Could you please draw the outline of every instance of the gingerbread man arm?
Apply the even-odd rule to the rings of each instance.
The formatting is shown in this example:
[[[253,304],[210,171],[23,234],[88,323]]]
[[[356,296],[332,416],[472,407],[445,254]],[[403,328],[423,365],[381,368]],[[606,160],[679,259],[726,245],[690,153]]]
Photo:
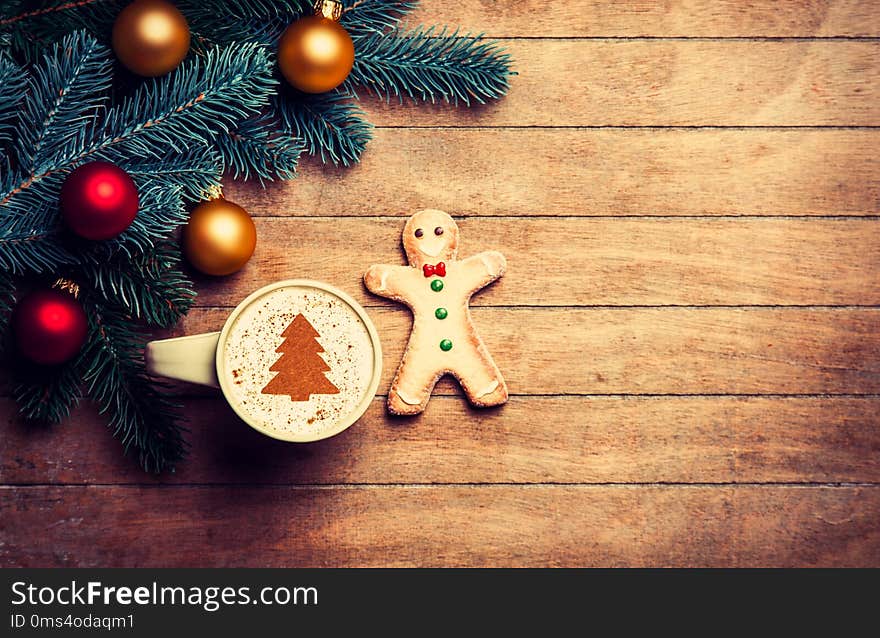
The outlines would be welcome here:
[[[367,288],[373,293],[380,296],[397,300],[402,299],[403,292],[401,286],[404,279],[403,275],[412,268],[406,266],[379,264],[370,267],[366,272],[364,276],[364,282]]]
[[[497,251],[486,251],[465,259],[460,262],[463,280],[468,290],[475,292],[503,276],[506,269],[506,259],[503,254]]]

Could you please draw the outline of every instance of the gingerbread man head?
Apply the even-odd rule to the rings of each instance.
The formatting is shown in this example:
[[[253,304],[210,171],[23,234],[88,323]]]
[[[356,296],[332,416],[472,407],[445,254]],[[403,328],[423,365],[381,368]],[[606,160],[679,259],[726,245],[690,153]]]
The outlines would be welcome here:
[[[456,223],[451,216],[440,210],[425,209],[412,215],[406,224],[403,233],[403,245],[408,259],[411,265],[420,268],[423,264],[447,260],[453,262],[457,257],[459,230]]]

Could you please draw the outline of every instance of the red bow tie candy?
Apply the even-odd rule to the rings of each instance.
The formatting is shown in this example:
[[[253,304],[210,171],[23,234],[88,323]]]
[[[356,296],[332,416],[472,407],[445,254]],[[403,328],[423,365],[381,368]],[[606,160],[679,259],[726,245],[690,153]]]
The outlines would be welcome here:
[[[446,268],[445,263],[441,261],[435,265],[427,264],[423,265],[423,272],[425,277],[430,277],[436,275],[442,277],[446,276]]]

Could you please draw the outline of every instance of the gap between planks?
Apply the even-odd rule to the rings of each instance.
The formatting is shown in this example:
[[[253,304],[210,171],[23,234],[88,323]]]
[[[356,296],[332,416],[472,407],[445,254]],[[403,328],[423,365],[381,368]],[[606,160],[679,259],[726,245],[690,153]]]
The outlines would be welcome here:
[[[735,124],[728,125],[720,124],[640,124],[636,125],[620,124],[501,124],[490,126],[469,126],[462,124],[374,124],[373,129],[426,131],[424,130],[437,130],[492,131],[532,129],[539,130],[554,130],[558,129],[574,131],[580,130],[591,131],[600,131],[606,129],[628,131],[649,131],[664,130],[699,131],[703,130],[712,131],[781,131],[796,130],[819,131],[823,130],[846,131],[871,131],[880,128],[880,125],[868,124]],[[306,153],[305,158],[311,157]]]
[[[619,304],[494,304],[490,306],[482,306],[478,308],[505,309],[521,309],[545,311],[574,309],[579,310],[661,310],[675,311],[680,310],[740,310],[746,312],[779,309],[783,310],[826,311],[869,310],[880,310],[880,305],[874,304]],[[218,305],[195,305],[191,310],[204,311],[231,311],[240,304]],[[360,304],[364,309],[385,311],[397,307],[385,304]],[[401,304],[401,312],[412,312]]]
[[[761,399],[780,400],[813,399],[880,399],[880,393],[740,393],[734,392],[720,393],[608,393],[520,392],[510,391],[508,397],[525,399],[532,398],[611,399],[629,400],[698,399]],[[179,400],[198,401],[225,401],[218,389],[204,386],[204,393],[181,391],[169,391],[168,396]],[[0,388],[0,399],[12,399],[9,388]],[[463,395],[435,393],[435,397],[459,398],[466,401]],[[377,393],[374,398],[385,401],[387,394]],[[170,383],[180,383],[181,387],[188,384],[173,381]]]
[[[659,220],[668,220],[672,221],[694,219],[714,221],[721,220],[804,220],[876,221],[880,220],[880,214],[811,214],[807,215],[752,213],[730,214],[604,214],[589,215],[575,214],[552,214],[526,213],[518,215],[495,215],[455,213],[453,217],[456,221],[489,219],[496,221],[506,221],[555,220],[559,219],[588,221],[609,219],[654,221]],[[283,215],[254,212],[250,217],[269,220],[286,220],[291,219],[325,221],[336,220],[405,222],[407,216],[378,214],[366,215],[336,214],[330,215]]]
[[[845,35],[827,36],[649,36],[645,35],[621,36],[583,36],[571,35],[543,36],[539,35],[497,36],[486,34],[486,39],[502,42],[511,41],[607,41],[611,42],[620,41],[662,41],[723,42],[727,41],[740,42],[814,42],[839,41],[880,42],[880,36],[849,36]]]
[[[482,31],[491,37],[529,37],[537,34],[556,37],[613,38],[701,38],[714,39],[737,38],[873,38],[880,35],[880,11],[875,3],[856,0],[761,0],[750,2],[731,0],[685,0],[612,2],[596,0],[577,0],[573,2],[547,2],[543,0],[500,0],[477,2],[470,0],[445,0],[419,3],[415,9],[403,17],[405,28],[420,24],[459,24],[463,31]]]
[[[415,489],[472,488],[478,489],[491,488],[511,488],[534,489],[563,487],[568,488],[620,488],[624,489],[661,488],[704,488],[709,487],[738,488],[794,488],[817,489],[880,488],[880,482],[817,482],[813,481],[795,482],[671,482],[667,481],[641,482],[509,482],[434,482],[414,483],[410,482],[366,483],[351,482],[337,483],[273,483],[269,482],[239,483],[204,482],[182,483],[143,483],[133,482],[109,483],[0,483],[0,490],[17,490],[53,488],[66,489],[111,489],[120,488],[143,489],[239,488],[246,489],[269,489],[286,488],[297,491],[310,490],[338,490],[393,489],[400,488]]]
[[[577,393],[540,393],[536,392],[526,393],[516,393],[510,392],[509,397],[526,398],[619,399],[623,400],[632,399],[713,399],[725,398],[746,399],[768,399],[775,400],[798,399],[880,399],[880,393],[769,393],[765,394],[753,393]],[[221,395],[192,394],[180,393],[172,396],[184,400],[224,400]],[[464,395],[437,395],[447,398],[460,398],[465,401]],[[377,393],[375,399],[387,399],[387,394]],[[0,394],[0,398],[11,398],[6,395]],[[209,388],[209,392],[220,392]]]

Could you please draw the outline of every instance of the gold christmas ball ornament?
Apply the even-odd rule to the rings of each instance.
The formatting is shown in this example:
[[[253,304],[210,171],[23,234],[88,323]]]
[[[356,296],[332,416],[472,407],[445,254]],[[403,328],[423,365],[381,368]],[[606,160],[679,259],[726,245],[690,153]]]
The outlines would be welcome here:
[[[280,39],[278,53],[279,66],[283,75],[292,86],[306,93],[323,93],[336,88],[347,78],[354,64],[354,47],[351,37],[338,21],[342,13],[342,4],[334,0],[319,0],[315,5],[316,15],[300,18],[288,27]]]
[[[114,24],[112,34],[112,47],[117,57],[124,66],[134,73],[142,76],[153,77],[164,75],[176,68],[188,53],[190,42],[190,32],[186,19],[175,6],[164,0],[136,0],[120,12]]]
[[[250,259],[254,251],[257,239],[255,226],[251,217],[245,209],[220,197],[200,204],[192,212],[188,223],[183,232],[183,248],[188,261],[198,270],[209,275],[219,276],[228,275],[241,269]]]

